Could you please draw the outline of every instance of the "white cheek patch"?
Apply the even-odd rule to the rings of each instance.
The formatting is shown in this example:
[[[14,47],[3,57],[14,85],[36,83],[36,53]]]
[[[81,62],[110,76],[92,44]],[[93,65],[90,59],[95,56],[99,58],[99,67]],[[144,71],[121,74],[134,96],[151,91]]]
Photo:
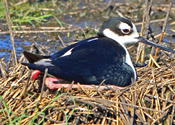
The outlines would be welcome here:
[[[126,29],[131,30],[131,28],[127,23],[121,22],[119,25],[119,29]]]
[[[105,29],[103,32],[103,33],[106,37],[110,38],[123,45],[125,45],[125,43],[130,42],[132,42],[131,39],[125,38],[127,36],[120,36],[109,29]]]
[[[68,56],[72,54],[72,49],[74,48],[72,48],[70,49],[61,56],[60,57]]]
[[[51,59],[42,59],[36,62],[34,62],[34,64],[46,66],[53,66],[53,64],[51,64]]]
[[[137,37],[139,37],[139,35],[135,27],[133,27],[133,31],[132,34],[121,36],[120,36],[114,32],[109,29],[105,29],[103,32],[103,33],[106,37],[110,38],[123,45],[133,43],[139,42],[138,41]]]

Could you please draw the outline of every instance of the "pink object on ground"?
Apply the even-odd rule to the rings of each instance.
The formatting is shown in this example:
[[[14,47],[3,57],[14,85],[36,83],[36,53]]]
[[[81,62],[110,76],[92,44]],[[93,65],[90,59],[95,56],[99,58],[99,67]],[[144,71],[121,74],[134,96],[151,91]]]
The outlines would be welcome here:
[[[39,70],[35,70],[32,72],[31,79],[34,80],[36,79],[40,77],[39,76],[40,71]]]
[[[101,86],[90,85],[80,84],[82,85],[67,83],[56,83],[61,80],[62,80],[62,79],[51,77],[46,77],[45,82],[45,84],[49,89],[53,89],[64,88],[62,87],[67,88],[80,88],[82,87],[84,89],[96,89],[94,88],[102,89],[106,89],[110,88],[117,89],[123,89],[126,87],[121,87],[113,85]],[[36,79],[39,78],[39,74],[40,72],[39,70],[35,70],[32,72],[31,79],[34,80]]]
[[[112,88],[115,89],[124,89],[124,87],[115,86],[115,85],[100,86],[96,86],[84,84],[79,85],[77,84],[72,84],[68,83],[70,84],[66,83],[53,83],[60,80],[59,79],[52,77],[48,77],[45,79],[45,83],[46,85],[49,89],[53,89],[64,88],[62,87],[67,88],[75,88],[79,89],[77,88],[89,89],[93,89],[97,88],[101,90],[104,89]]]

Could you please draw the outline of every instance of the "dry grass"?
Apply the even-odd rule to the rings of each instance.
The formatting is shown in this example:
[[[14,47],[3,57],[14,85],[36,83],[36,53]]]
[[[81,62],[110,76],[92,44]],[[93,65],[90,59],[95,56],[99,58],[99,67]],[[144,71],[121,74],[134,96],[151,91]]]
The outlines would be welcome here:
[[[41,123],[48,124],[55,123],[59,124],[68,123],[72,123],[76,124],[80,123],[103,124],[125,124],[123,125],[132,124],[155,124],[153,123],[162,124],[175,124],[175,79],[175,62],[171,61],[171,62],[162,64],[160,68],[152,67],[145,67],[137,68],[138,76],[138,80],[126,89],[122,90],[102,90],[66,89],[50,90],[45,88],[41,96],[41,83],[38,83],[38,81],[31,81],[29,78],[31,71],[25,67],[20,64],[9,68],[9,73],[6,73],[6,76],[0,78],[0,93],[2,97],[1,102],[1,110],[0,114],[1,122],[5,124],[10,123],[15,123],[16,120],[19,124],[36,123]],[[23,55],[19,60],[23,60]],[[2,61],[1,65],[4,65]],[[4,70],[1,68],[2,72]]]

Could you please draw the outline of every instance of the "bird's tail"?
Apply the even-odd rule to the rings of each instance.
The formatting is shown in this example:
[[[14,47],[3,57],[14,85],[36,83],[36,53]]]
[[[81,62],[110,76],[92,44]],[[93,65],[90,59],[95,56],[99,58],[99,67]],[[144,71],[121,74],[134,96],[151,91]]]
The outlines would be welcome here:
[[[29,62],[29,63],[33,63],[45,58],[49,58],[49,56],[44,56],[38,55],[25,51],[23,53],[25,57],[26,57]]]

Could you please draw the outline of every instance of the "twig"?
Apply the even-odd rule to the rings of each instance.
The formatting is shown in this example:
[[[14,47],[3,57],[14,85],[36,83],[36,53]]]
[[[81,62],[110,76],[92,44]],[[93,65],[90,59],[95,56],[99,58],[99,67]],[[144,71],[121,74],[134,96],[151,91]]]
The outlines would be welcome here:
[[[68,30],[64,29],[58,29],[54,30],[56,29],[50,30],[51,29],[47,30],[36,30],[38,31],[34,30],[25,30],[17,31],[13,31],[13,33],[44,33],[57,32],[63,32],[61,33],[66,32],[73,32],[81,29],[79,28],[77,29],[72,29]],[[4,32],[0,32],[0,34],[8,34],[11,32],[7,31],[2,31]]]
[[[11,24],[9,10],[8,9],[8,5],[7,0],[3,0],[4,8],[5,8],[6,18],[7,21],[10,34],[11,43],[13,48],[13,54],[15,61],[15,66],[18,62],[17,63],[17,58],[16,51],[14,41],[14,36]]]
[[[150,19],[150,15],[151,11],[152,3],[153,0],[147,1],[149,0],[146,0],[146,4],[145,2],[146,6],[144,12],[144,14],[142,24],[141,31],[140,35],[146,37],[148,36],[148,30]],[[136,61],[137,63],[140,57],[141,57],[141,63],[142,65],[144,61],[145,49],[145,44],[141,43],[139,43],[137,54]]]
[[[134,125],[135,117],[134,118],[135,114],[135,109],[136,111],[135,107],[132,107],[131,110],[131,115],[130,124],[133,125]],[[132,98],[132,102],[130,102],[134,105],[136,105],[136,93],[132,91],[131,90]]]
[[[152,62],[159,68],[160,68],[159,64],[158,64],[154,58],[153,58],[151,54],[150,55],[149,67],[151,65],[150,62]]]
[[[165,32],[166,27],[169,16],[172,4],[171,2],[169,5],[168,11],[167,9],[167,12],[164,23],[161,34],[158,44],[160,44],[162,40],[163,36]],[[154,56],[154,60],[156,58],[159,48],[157,48]]]
[[[171,4],[170,2],[169,7],[167,11],[166,17],[164,19],[164,24],[162,29],[162,33],[161,31],[160,36],[158,44],[160,44],[162,40],[165,33],[165,31],[168,19],[172,5],[172,2]],[[155,59],[159,50],[159,48],[156,48],[156,51],[153,57],[155,61]],[[153,66],[153,62],[152,61],[154,60],[149,60],[149,66]],[[153,49],[150,51],[152,51],[152,56],[153,54],[153,50],[155,48],[151,48]]]
[[[64,42],[60,36],[59,34],[58,37],[61,42],[64,48],[65,47],[66,47],[65,43]]]
[[[3,66],[2,60],[0,60],[0,70],[2,74],[3,79],[6,80],[7,78],[7,74]]]
[[[172,110],[173,110],[171,114],[171,119],[169,119],[170,124],[174,124],[173,123],[174,116],[173,116],[175,113],[175,105],[174,104]]]
[[[23,96],[23,95],[26,91],[28,87],[29,84],[32,71],[31,69],[28,73],[28,77],[23,91],[21,95]]]
[[[154,123],[151,124],[158,124],[158,121],[163,119],[163,117],[167,116],[168,112],[170,111],[168,110],[164,112],[163,113],[161,116],[162,117],[157,117],[159,118],[152,122]]]
[[[45,71],[44,76],[42,81],[42,85],[40,97],[39,101],[41,101],[43,93],[44,87],[44,82],[48,72],[48,68],[46,68]]]

